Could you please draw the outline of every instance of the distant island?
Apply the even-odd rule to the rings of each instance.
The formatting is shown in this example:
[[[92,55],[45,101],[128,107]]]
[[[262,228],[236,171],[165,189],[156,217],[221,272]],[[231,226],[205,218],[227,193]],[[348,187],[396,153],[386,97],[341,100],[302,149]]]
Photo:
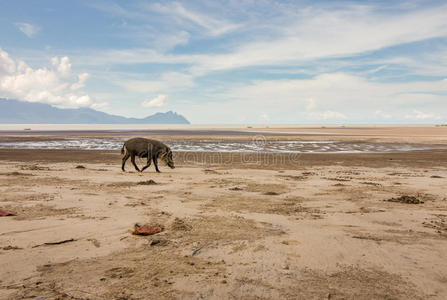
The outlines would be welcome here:
[[[159,112],[144,118],[129,118],[121,116],[104,113],[90,108],[64,109],[58,108],[47,104],[27,102],[8,99],[0,99],[0,123],[7,124],[191,124],[184,116],[172,111],[163,113]]]

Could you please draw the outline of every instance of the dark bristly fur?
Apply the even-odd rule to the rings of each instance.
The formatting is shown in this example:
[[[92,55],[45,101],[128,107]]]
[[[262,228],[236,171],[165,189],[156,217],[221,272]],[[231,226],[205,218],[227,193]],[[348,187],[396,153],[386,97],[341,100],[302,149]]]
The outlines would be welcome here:
[[[125,171],[124,167],[127,160],[130,156],[132,163],[137,171],[142,172],[151,165],[151,159],[154,163],[155,168],[157,172],[160,172],[158,165],[158,158],[165,162],[171,169],[175,168],[173,160],[172,153],[171,149],[163,143],[159,141],[150,139],[142,138],[133,138],[126,141],[123,146],[120,153],[125,155],[122,159],[122,170]],[[136,156],[143,158],[146,157],[147,159],[147,164],[140,170],[134,161]]]

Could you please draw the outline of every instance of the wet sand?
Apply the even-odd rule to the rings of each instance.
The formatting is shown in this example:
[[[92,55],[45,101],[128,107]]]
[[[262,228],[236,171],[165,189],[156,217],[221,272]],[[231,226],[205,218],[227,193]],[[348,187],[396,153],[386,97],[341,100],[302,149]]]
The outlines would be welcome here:
[[[293,126],[275,125],[267,126],[263,125],[241,126],[222,126],[217,125],[213,127],[208,125],[103,125],[99,124],[87,125],[50,125],[40,124],[34,125],[0,124],[0,137],[38,137],[48,138],[53,137],[118,137],[141,136],[153,136],[170,139],[221,139],[240,138],[244,139],[258,135],[264,136],[268,139],[291,139],[305,140],[318,138],[324,140],[328,138],[338,137],[343,140],[380,138],[389,141],[403,140],[440,141],[447,142],[447,125],[410,125],[406,126],[386,125],[351,125],[347,126],[335,125],[307,125]],[[33,130],[23,130],[28,128]]]
[[[176,170],[161,166],[162,174],[155,174],[153,168],[138,174],[129,163],[126,174],[120,171],[120,151],[42,150],[22,150],[0,149],[0,208],[18,215],[0,218],[0,299],[26,299],[34,297],[46,299],[335,299],[445,299],[447,295],[447,198],[445,191],[447,180],[447,151],[417,151],[401,153],[337,154],[304,154],[292,156],[286,154],[194,153],[176,156]],[[135,223],[164,226],[163,232],[147,237],[131,235]],[[397,202],[404,195],[416,197],[422,203],[416,204]]]

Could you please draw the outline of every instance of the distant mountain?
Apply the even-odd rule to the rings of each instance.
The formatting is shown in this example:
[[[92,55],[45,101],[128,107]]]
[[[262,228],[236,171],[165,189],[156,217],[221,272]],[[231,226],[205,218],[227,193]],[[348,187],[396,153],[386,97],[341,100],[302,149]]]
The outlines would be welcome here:
[[[171,111],[164,113],[158,113],[142,118],[128,118],[121,116],[108,114],[88,108],[68,109],[60,109],[47,104],[26,102],[13,100],[0,99],[0,123],[17,124],[82,124],[191,124],[184,116]]]

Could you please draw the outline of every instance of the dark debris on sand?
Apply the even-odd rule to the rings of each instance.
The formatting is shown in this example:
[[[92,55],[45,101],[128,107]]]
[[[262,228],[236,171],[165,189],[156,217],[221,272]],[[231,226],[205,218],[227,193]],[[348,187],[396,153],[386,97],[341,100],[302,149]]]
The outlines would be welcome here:
[[[158,184],[153,180],[152,179],[145,181],[141,181],[136,184],[140,185],[154,185]]]
[[[271,191],[267,191],[269,192],[265,192],[264,195],[271,195],[272,196],[279,195],[279,193]]]
[[[240,191],[244,189],[241,188],[236,186],[236,187],[229,188],[229,190],[234,191]]]
[[[34,175],[29,173],[25,173],[14,171],[13,172],[3,173],[1,173],[1,175],[10,176],[34,176]]]
[[[424,203],[424,202],[413,196],[403,195],[404,196],[390,198],[390,199],[385,200],[383,201],[391,202],[395,202],[409,204],[420,204]]]

